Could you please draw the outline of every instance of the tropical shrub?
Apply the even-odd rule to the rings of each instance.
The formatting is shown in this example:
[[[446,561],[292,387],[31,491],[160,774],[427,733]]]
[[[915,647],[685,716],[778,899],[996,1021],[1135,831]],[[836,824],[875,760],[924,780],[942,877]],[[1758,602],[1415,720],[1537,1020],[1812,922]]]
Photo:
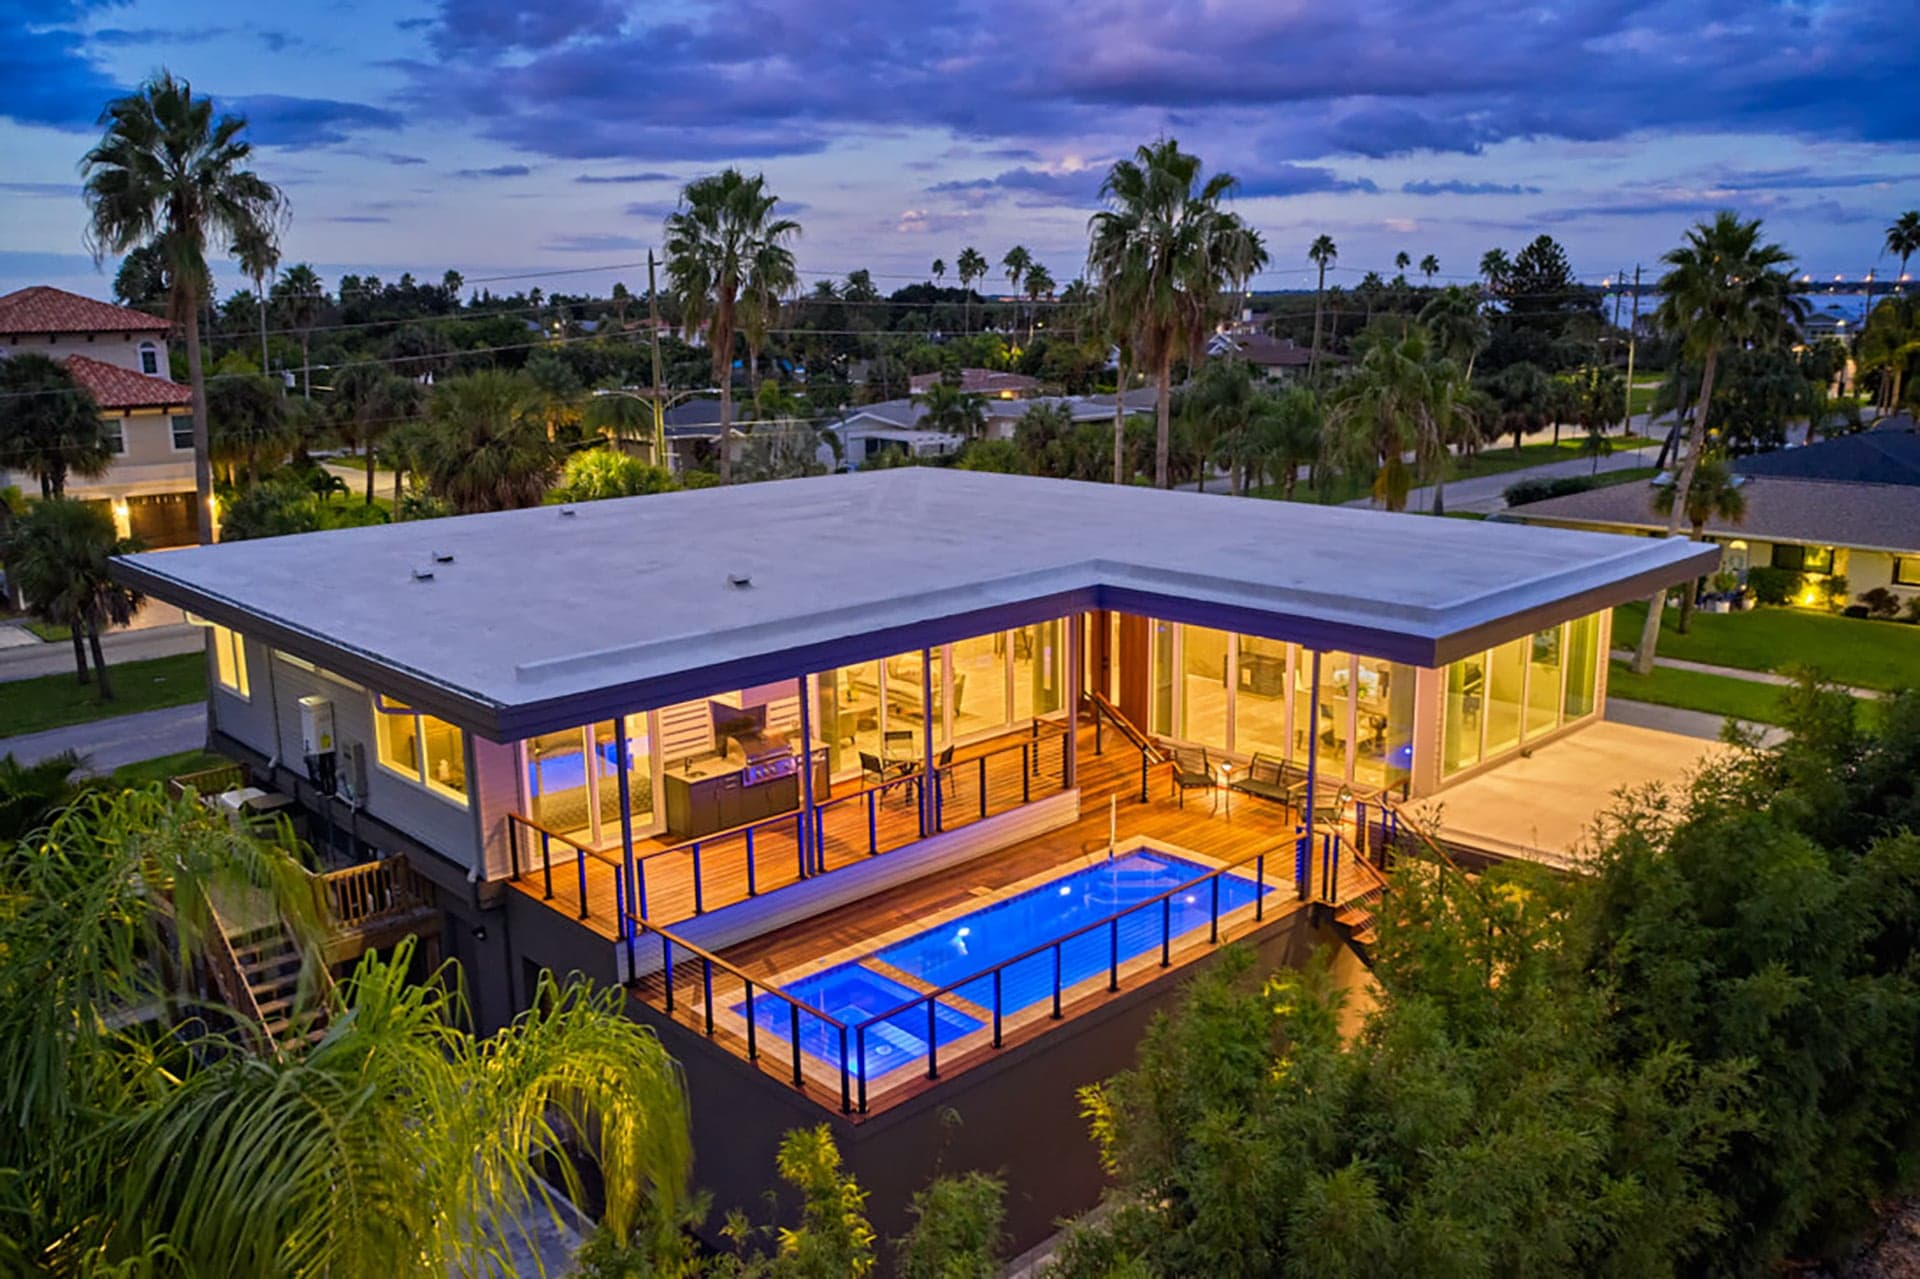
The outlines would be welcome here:
[[[1747,570],[1747,585],[1753,592],[1756,602],[1763,605],[1780,606],[1788,604],[1801,593],[1802,575],[1797,571],[1767,566],[1755,566]]]
[[[568,457],[555,496],[565,501],[576,502],[668,492],[675,487],[672,477],[666,470],[614,449],[602,447],[576,452]]]
[[[1074,1230],[1051,1273],[1058,1279],[1120,1274],[1747,1275],[1774,1273],[1786,1255],[1836,1255],[1869,1219],[1875,1198],[1910,1188],[1920,1138],[1920,834],[1920,693],[1895,694],[1862,721],[1854,698],[1804,680],[1781,696],[1787,741],[1764,751],[1743,740],[1679,792],[1626,795],[1590,848],[1589,877],[1552,879],[1533,867],[1502,868],[1475,879],[1421,858],[1400,861],[1373,952],[1378,1002],[1355,1037],[1342,1035],[1343,994],[1324,963],[1258,980],[1247,955],[1234,953],[1194,980],[1181,1008],[1149,1029],[1134,1068],[1083,1094],[1085,1112],[1115,1188],[1105,1213]]]
[[[1878,618],[1893,618],[1899,613],[1901,601],[1892,591],[1884,587],[1876,587],[1861,594],[1857,603],[1865,607],[1869,615]]]
[[[1547,480],[1522,480],[1508,486],[1503,492],[1508,506],[1516,506],[1585,491],[1597,487],[1599,481],[1594,476],[1570,476]]]

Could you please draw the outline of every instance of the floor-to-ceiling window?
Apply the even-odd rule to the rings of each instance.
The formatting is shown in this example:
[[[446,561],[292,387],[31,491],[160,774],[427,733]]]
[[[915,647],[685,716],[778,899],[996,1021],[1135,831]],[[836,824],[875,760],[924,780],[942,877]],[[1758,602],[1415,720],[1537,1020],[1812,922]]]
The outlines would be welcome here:
[[[949,661],[952,709],[952,734],[957,739],[965,739],[1005,728],[1010,721],[1009,635],[1004,631],[959,641],[950,646]]]
[[[1179,628],[1180,642],[1181,695],[1178,701],[1178,726],[1173,735],[1181,740],[1226,750],[1229,746],[1228,633],[1210,628],[1182,624]]]
[[[1176,679],[1175,656],[1175,624],[1153,618],[1149,623],[1151,630],[1151,696],[1148,732],[1171,737],[1175,732],[1174,709]]]
[[[1276,758],[1286,758],[1290,752],[1288,698],[1290,683],[1291,644],[1256,636],[1240,635],[1238,641],[1238,656],[1235,695],[1235,740],[1238,751],[1250,755],[1256,752]]]
[[[1563,725],[1592,714],[1596,706],[1601,618],[1595,613],[1455,661],[1446,668],[1441,732],[1441,771],[1447,776],[1493,759],[1552,732]]]
[[[1066,627],[1061,620],[1051,620],[1018,628],[1008,633],[1013,676],[1013,722],[1019,723],[1058,712],[1066,705]]]
[[[1361,657],[1357,661],[1354,781],[1383,789],[1399,787],[1410,779],[1412,766],[1415,677],[1414,668],[1380,659]]]

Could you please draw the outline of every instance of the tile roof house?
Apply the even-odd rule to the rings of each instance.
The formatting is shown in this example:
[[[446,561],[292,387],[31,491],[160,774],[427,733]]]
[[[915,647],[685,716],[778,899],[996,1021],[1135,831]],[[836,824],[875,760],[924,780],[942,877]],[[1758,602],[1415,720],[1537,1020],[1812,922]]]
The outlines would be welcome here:
[[[169,321],[147,313],[46,286],[32,286],[0,297],[0,359],[30,352],[61,362],[95,400],[119,455],[105,475],[96,478],[68,477],[67,492],[72,498],[108,502],[121,534],[135,536],[152,548],[196,542],[190,389],[167,378]],[[0,485],[17,485],[26,493],[38,489],[31,475],[0,471]]]
[[[1225,332],[1213,335],[1206,347],[1209,357],[1243,359],[1271,378],[1284,379],[1304,374],[1314,360],[1312,350],[1293,341],[1255,332]],[[1320,352],[1321,363],[1345,363],[1344,358],[1327,352]]]

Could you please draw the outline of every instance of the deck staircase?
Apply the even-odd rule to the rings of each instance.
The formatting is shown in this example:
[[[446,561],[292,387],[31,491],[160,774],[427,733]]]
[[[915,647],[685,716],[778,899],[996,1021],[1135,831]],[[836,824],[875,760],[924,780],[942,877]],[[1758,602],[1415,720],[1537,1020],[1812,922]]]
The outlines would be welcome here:
[[[228,938],[237,967],[250,997],[257,1022],[275,1051],[304,1050],[324,1037],[327,1021],[325,996],[332,983],[324,968],[317,963],[307,991],[301,989],[304,962],[301,950],[283,924],[277,921]]]
[[[1351,867],[1351,877],[1344,875],[1342,900],[1334,911],[1333,920],[1344,932],[1349,943],[1364,962],[1370,960],[1370,948],[1378,941],[1378,913],[1384,901],[1388,886],[1385,876],[1368,862],[1356,859]]]

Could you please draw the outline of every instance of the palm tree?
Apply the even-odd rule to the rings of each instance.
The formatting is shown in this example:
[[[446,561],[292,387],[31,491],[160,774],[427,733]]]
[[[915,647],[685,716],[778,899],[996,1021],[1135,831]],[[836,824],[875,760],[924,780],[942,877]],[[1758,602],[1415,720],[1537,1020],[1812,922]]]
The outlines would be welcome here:
[[[1031,255],[1024,246],[1016,244],[1004,256],[1001,264],[1005,275],[1014,294],[1019,296],[1022,281],[1033,262]]]
[[[209,390],[210,429],[210,453],[213,461],[227,468],[227,483],[234,485],[239,468],[244,467],[250,484],[258,482],[262,461],[278,462],[291,448],[295,438],[288,422],[284,389],[276,380],[262,375],[229,375],[218,378]]]
[[[947,264],[943,259],[935,258],[931,265],[931,274],[937,287],[943,280],[947,270]]]
[[[616,281],[610,292],[610,299],[619,328],[624,332],[626,325],[626,314],[632,302],[632,295],[624,283]]]
[[[1881,299],[1868,316],[1857,343],[1856,352],[1860,373],[1881,373],[1876,393],[1876,404],[1884,412],[1897,412],[1904,398],[1906,373],[1915,356],[1920,354],[1920,306],[1915,300],[1897,296]]]
[[[142,601],[142,595],[114,580],[108,569],[110,558],[142,549],[136,541],[118,537],[111,517],[101,504],[52,497],[33,506],[9,536],[8,571],[18,576],[21,592],[29,610],[44,621],[70,628],[79,683],[88,682],[83,642],[90,648],[101,700],[112,700],[113,694],[99,639],[102,626],[127,624]]]
[[[1697,465],[1693,483],[1686,494],[1684,512],[1679,512],[1678,484],[1659,485],[1653,489],[1652,504],[1655,512],[1672,520],[1683,516],[1690,529],[1691,541],[1704,541],[1706,524],[1717,518],[1733,524],[1742,523],[1746,512],[1746,499],[1738,478],[1719,458],[1706,458]],[[1689,632],[1694,600],[1700,586],[1697,580],[1683,594],[1677,629],[1682,635]]]
[[[1909,259],[1916,253],[1920,253],[1920,210],[1910,210],[1901,214],[1886,230],[1885,248],[1887,252],[1894,254],[1900,259],[1901,279],[1905,281]]]
[[[1395,269],[1403,275],[1412,262],[1411,255],[1404,250],[1396,253],[1394,260]]]
[[[1430,285],[1433,278],[1439,272],[1439,263],[1437,257],[1432,254],[1426,254],[1419,263],[1419,269]]]
[[[932,383],[927,389],[913,397],[926,409],[916,425],[921,429],[940,431],[970,439],[978,437],[986,426],[985,402],[980,395],[962,391],[957,383],[943,378]]]
[[[299,332],[302,351],[302,382],[303,398],[311,398],[311,362],[310,345],[311,333],[326,302],[324,285],[312,267],[306,263],[298,263],[287,270],[274,287],[273,296],[288,324]]]
[[[682,313],[683,330],[691,336],[705,321],[712,358],[711,373],[720,391],[719,473],[722,485],[731,482],[732,372],[736,301],[752,273],[780,258],[786,276],[793,274],[792,254],[786,243],[801,232],[797,221],[774,216],[778,198],[766,191],[764,174],[749,178],[731,167],[718,174],[695,179],[682,189],[679,208],[666,219],[667,276]]]
[[[1539,366],[1527,361],[1518,361],[1504,368],[1490,380],[1490,389],[1501,429],[1512,434],[1516,455],[1523,448],[1523,436],[1546,425],[1550,419],[1553,403],[1553,381]]]
[[[514,1246],[560,1211],[543,1178],[579,1203],[587,1170],[598,1176],[604,1229],[661,1258],[679,1252],[691,1158],[683,1078],[655,1035],[622,1014],[619,993],[540,976],[527,1013],[485,1040],[463,1031],[459,972],[450,964],[424,982],[409,979],[411,939],[386,958],[370,954],[326,1001],[332,1024],[314,1046],[262,1057],[240,1051],[211,1024],[247,1024],[247,1014],[208,1004],[190,978],[221,941],[215,905],[243,895],[277,907],[314,958],[319,932],[312,881],[285,847],[250,836],[190,797],[170,801],[155,788],[87,796],[58,815],[44,834],[0,851],[0,895],[23,906],[0,914],[0,986],[33,995],[0,1008],[0,1098],[8,1108],[0,1155],[20,1183],[7,1241],[29,1272],[61,1273],[74,1253],[111,1273],[379,1276],[512,1273]]]
[[[77,776],[86,760],[70,749],[25,765],[10,753],[0,758],[0,847],[20,840],[42,827],[57,812],[73,801],[86,785]]]
[[[267,295],[265,289],[265,278],[276,270],[280,259],[280,250],[276,239],[259,227],[249,227],[235,239],[232,250],[243,271],[255,284],[260,324],[260,369],[263,374],[269,371],[267,328]]]
[[[1308,257],[1318,267],[1313,335],[1310,353],[1309,380],[1315,380],[1322,338],[1322,317],[1325,293],[1325,277],[1327,269],[1337,258],[1337,246],[1330,236],[1323,234],[1315,238],[1308,251]]]
[[[42,498],[63,496],[68,475],[91,479],[105,474],[115,458],[112,442],[93,397],[62,364],[39,352],[16,352],[0,363],[0,469],[27,473],[39,480]]]
[[[423,391],[419,385],[376,363],[355,363],[344,368],[336,380],[332,401],[333,430],[343,443],[362,452],[365,471],[364,505],[372,505],[374,495],[375,445],[389,429],[419,412]]]
[[[418,461],[430,491],[451,503],[461,514],[538,505],[559,474],[564,449],[548,437],[543,395],[524,375],[498,370],[484,370],[437,385],[429,408],[433,431],[421,441]]]
[[[1200,158],[1181,151],[1173,138],[1139,147],[1133,158],[1115,162],[1101,186],[1101,195],[1109,207],[1092,215],[1087,275],[1095,284],[1112,288],[1116,300],[1133,308],[1137,353],[1155,370],[1157,398],[1155,481],[1160,488],[1170,485],[1171,368],[1175,359],[1197,356],[1219,312],[1221,291],[1230,281],[1247,278],[1265,264],[1266,254],[1242,219],[1220,207],[1238,184],[1230,173],[1216,173],[1202,183]]]
[[[757,388],[760,384],[758,365],[759,355],[780,312],[783,298],[798,289],[799,281],[792,252],[782,245],[764,245],[754,256],[748,268],[737,307],[739,329],[747,346],[749,386]]]
[[[989,268],[987,260],[976,248],[968,246],[959,254],[956,264],[956,274],[966,295],[963,299],[963,332],[970,326],[970,307],[973,283],[984,278]]]
[[[188,83],[163,70],[133,94],[107,104],[103,138],[82,160],[83,192],[90,211],[87,240],[96,262],[150,243],[160,247],[168,270],[170,317],[185,332],[192,401],[198,529],[201,543],[212,542],[212,478],[208,449],[207,402],[198,312],[212,284],[206,257],[209,240],[228,245],[276,235],[284,207],[281,191],[245,167],[252,145],[241,137],[247,123],[243,117],[224,115],[215,120],[211,100],[194,96]]]
[[[1490,337],[1489,325],[1478,298],[1467,290],[1458,286],[1450,286],[1426,304],[1418,315],[1418,322],[1428,328],[1441,351],[1464,369],[1463,377],[1470,383],[1477,354],[1486,347]]]
[[[1044,264],[1034,263],[1027,270],[1025,276],[1025,292],[1030,304],[1028,342],[1032,343],[1037,317],[1037,305],[1043,299],[1051,299],[1057,284]]]
[[[1682,355],[1701,369],[1701,382],[1688,445],[1674,482],[1674,503],[1668,517],[1667,534],[1673,535],[1686,508],[1695,472],[1706,448],[1708,420],[1717,364],[1721,351],[1749,345],[1772,345],[1787,336],[1804,313],[1804,305],[1796,298],[1790,269],[1793,257],[1779,245],[1762,242],[1760,219],[1744,220],[1724,209],[1709,223],[1698,224],[1688,232],[1685,243],[1663,256],[1670,268],[1656,286],[1663,299],[1655,315],[1657,325],[1680,338]],[[1663,589],[1652,596],[1632,667],[1637,674],[1651,674],[1665,598]]]
[[[1404,511],[1416,473],[1434,473],[1444,463],[1445,441],[1450,428],[1458,379],[1451,362],[1436,355],[1430,335],[1416,323],[1398,335],[1375,332],[1329,404],[1327,449],[1335,462],[1349,471],[1373,470],[1372,496],[1389,511]],[[1412,454],[1415,467],[1408,469],[1407,455]]]
[[[1496,294],[1500,292],[1510,275],[1512,268],[1511,261],[1504,250],[1497,247],[1486,251],[1480,259],[1479,270],[1489,294]]]

